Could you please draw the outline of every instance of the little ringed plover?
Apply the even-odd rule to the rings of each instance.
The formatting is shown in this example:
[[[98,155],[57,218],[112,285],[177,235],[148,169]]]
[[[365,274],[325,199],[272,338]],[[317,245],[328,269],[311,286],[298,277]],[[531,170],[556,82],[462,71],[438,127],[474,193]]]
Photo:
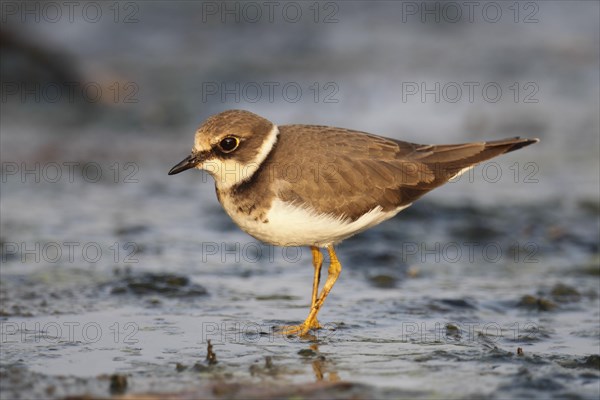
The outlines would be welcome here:
[[[214,177],[218,199],[225,211],[241,229],[260,241],[279,246],[307,246],[311,248],[314,270],[312,297],[310,312],[303,324],[285,329],[284,333],[306,335],[310,330],[320,328],[317,315],[342,270],[333,246],[349,237],[391,218],[429,191],[444,184],[482,162],[502,154],[536,143],[539,139],[522,139],[517,137],[500,140],[444,145],[426,145],[406,142],[348,129],[313,125],[277,125],[251,112],[240,110],[229,110],[210,117],[197,129],[192,153],[169,171],[169,176],[193,168],[204,169]],[[318,293],[323,259],[321,248],[327,249],[330,259],[327,278],[322,290]]]

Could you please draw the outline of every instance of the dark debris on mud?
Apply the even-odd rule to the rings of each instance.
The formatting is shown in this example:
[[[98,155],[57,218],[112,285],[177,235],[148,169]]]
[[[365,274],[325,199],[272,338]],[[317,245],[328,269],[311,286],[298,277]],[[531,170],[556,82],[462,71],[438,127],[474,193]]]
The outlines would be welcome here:
[[[196,283],[192,283],[188,277],[181,275],[166,273],[142,273],[144,274],[130,275],[125,277],[119,282],[112,285],[111,294],[117,295],[128,294],[132,294],[141,296],[148,295],[160,295],[169,298],[178,298],[187,297],[204,296],[208,294],[207,290],[202,286]]]

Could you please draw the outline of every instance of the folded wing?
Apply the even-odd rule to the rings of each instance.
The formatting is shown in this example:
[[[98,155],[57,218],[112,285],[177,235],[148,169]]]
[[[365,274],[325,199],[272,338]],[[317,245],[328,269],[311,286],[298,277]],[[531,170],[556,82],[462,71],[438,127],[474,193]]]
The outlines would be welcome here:
[[[389,139],[356,131],[318,126],[292,125],[280,127],[280,137],[278,145],[284,147],[284,151],[277,152],[281,157],[271,160],[279,194],[284,201],[292,202],[298,205],[309,204],[329,213],[343,213],[344,217],[353,220],[379,206],[385,211],[391,211],[410,204],[429,191],[444,184],[462,172],[486,160],[537,142],[537,139],[508,138],[503,140],[447,145],[423,145]],[[295,165],[290,165],[284,155],[293,151],[306,155]]]

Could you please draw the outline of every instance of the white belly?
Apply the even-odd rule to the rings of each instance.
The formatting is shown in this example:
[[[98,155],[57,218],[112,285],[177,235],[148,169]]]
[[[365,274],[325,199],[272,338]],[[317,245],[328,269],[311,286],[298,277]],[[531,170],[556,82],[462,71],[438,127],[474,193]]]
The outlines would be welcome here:
[[[266,222],[256,220],[248,215],[234,212],[228,214],[241,229],[256,238],[264,242],[280,246],[314,246],[323,247],[327,245],[337,243],[353,235],[380,223],[394,216],[403,209],[411,205],[403,206],[391,211],[384,212],[381,207],[377,207],[354,221],[325,214],[319,214],[305,207],[300,207],[275,199],[272,204],[271,208],[266,214]],[[224,203],[225,209],[236,210],[235,206],[230,208]]]

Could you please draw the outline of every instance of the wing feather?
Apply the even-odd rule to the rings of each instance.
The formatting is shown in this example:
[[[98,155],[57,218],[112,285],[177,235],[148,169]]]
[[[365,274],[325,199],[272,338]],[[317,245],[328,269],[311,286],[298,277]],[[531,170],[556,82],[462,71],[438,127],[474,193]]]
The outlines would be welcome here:
[[[339,215],[355,220],[365,213],[379,206],[386,212],[408,205],[429,191],[445,183],[461,170],[501,154],[535,142],[536,140],[514,138],[491,142],[480,142],[451,145],[424,145],[394,140],[366,133],[331,127],[304,125],[279,126],[280,134],[276,145],[278,150],[269,157],[272,171],[271,178],[276,181],[274,186],[282,200],[317,208],[322,212]],[[290,169],[301,172],[291,179]],[[292,159],[298,163],[291,168]]]

